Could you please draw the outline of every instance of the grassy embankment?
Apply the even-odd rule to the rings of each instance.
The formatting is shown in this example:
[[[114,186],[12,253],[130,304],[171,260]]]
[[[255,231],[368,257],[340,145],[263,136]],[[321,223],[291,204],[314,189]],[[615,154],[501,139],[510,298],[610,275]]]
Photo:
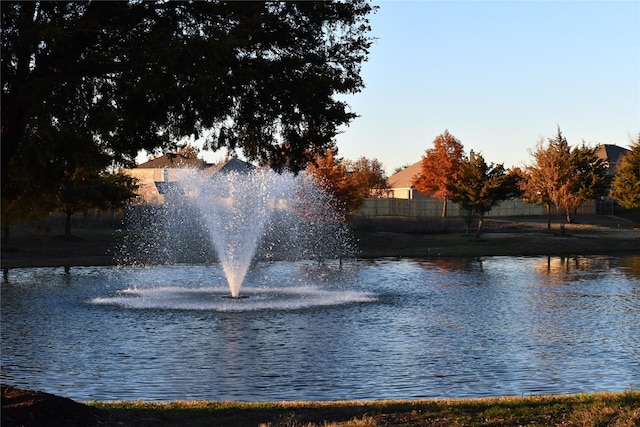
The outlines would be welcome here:
[[[468,257],[506,255],[516,256],[543,255],[640,254],[640,218],[636,216],[627,218],[599,216],[579,218],[580,223],[564,225],[564,233],[557,223],[548,231],[545,217],[494,218],[486,220],[484,231],[479,240],[465,234],[465,227],[460,219],[434,219],[414,220],[393,218],[389,219],[354,219],[354,234],[358,241],[359,257]],[[15,227],[11,231],[9,243],[2,246],[2,268],[107,265],[113,264],[119,242],[125,232],[104,225],[99,227],[75,227],[71,240],[62,237],[62,226],[55,226],[44,231],[28,226]]]
[[[622,426],[628,427],[640,425],[640,391],[606,392],[572,395],[485,398],[477,399],[442,399],[306,402],[262,402],[254,403],[207,401],[143,402],[94,402],[82,403],[45,393],[20,390],[2,386],[2,425],[7,427],[48,425],[53,426],[80,427],[197,426],[269,426],[304,427],[325,426],[355,427],[446,426]]]
[[[355,232],[363,257],[392,256],[415,257],[473,257],[482,256],[585,255],[608,254],[640,254],[640,219],[636,217],[627,218],[600,216],[582,217],[580,222],[572,224],[553,224],[551,230],[547,229],[546,219],[541,217],[503,218],[486,219],[483,232],[477,241],[472,229],[470,236],[466,234],[464,224],[458,219],[420,221],[395,219],[391,220],[377,219],[360,221]]]
[[[640,391],[629,391],[618,393],[601,393],[561,396],[508,397],[473,399],[356,401],[257,403],[193,402],[151,403],[135,402],[101,403],[95,402],[89,404],[102,412],[103,420],[129,426],[155,425],[170,426],[259,426],[378,426],[512,426],[533,425],[558,426],[640,426]]]

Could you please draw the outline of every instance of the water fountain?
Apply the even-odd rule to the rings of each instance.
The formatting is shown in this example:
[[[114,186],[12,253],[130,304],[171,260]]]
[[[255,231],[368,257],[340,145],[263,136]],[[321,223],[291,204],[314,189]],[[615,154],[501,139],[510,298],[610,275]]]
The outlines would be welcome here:
[[[171,179],[166,173],[162,186],[165,202],[162,207],[132,218],[136,230],[124,246],[126,250],[125,264],[173,264],[177,263],[206,264],[218,262],[224,272],[232,299],[242,298],[240,291],[251,265],[260,261],[330,260],[352,255],[354,245],[349,232],[342,224],[329,195],[307,174],[281,174],[265,169],[211,173],[206,170],[176,169]]]

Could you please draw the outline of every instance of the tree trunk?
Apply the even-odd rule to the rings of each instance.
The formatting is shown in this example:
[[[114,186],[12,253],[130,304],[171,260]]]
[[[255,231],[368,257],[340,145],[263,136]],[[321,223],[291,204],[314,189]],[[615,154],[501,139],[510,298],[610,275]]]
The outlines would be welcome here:
[[[71,236],[71,217],[72,213],[67,212],[66,215],[65,222],[64,233],[65,239],[69,239]]]
[[[473,220],[473,212],[471,211],[469,211],[465,221],[466,223],[466,236],[469,236],[470,234],[470,230],[471,224]]]
[[[479,236],[480,237],[483,225],[484,214],[479,214],[478,219],[478,221],[476,233],[476,241],[479,240]]]
[[[547,226],[548,230],[551,230],[551,208],[550,204],[546,204],[545,206],[547,214]]]
[[[443,199],[443,207],[441,215],[441,217],[445,218],[447,213],[447,205],[448,199],[449,198],[445,197]]]
[[[1,241],[2,243],[2,247],[6,248],[8,247],[10,232],[10,226],[8,225],[2,225],[2,236]]]
[[[567,223],[572,223],[573,221],[573,219],[571,213],[571,209],[567,208],[566,211],[566,219]]]

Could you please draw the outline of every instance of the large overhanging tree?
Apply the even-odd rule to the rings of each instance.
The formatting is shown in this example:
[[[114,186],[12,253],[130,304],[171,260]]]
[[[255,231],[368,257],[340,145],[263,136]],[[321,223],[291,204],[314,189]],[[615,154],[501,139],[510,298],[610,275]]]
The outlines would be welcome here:
[[[20,189],[41,187],[46,192],[55,192],[61,163],[68,162],[64,155],[80,144],[90,146],[108,157],[106,166],[131,164],[140,150],[155,151],[173,148],[183,135],[206,137],[207,148],[228,150],[278,169],[301,170],[318,154],[333,146],[338,129],[356,117],[346,103],[335,98],[339,94],[355,93],[365,87],[359,73],[372,41],[368,18],[374,8],[363,0],[344,2],[165,2],[1,2],[2,69],[2,149],[1,166],[3,199],[14,201],[24,196]]]

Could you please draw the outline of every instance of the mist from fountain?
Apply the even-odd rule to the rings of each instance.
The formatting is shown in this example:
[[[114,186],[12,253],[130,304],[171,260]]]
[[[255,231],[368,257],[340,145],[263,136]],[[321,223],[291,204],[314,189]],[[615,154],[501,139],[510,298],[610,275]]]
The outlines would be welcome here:
[[[211,176],[197,171],[181,174],[179,182],[186,191],[188,199],[196,205],[206,225],[206,229],[213,244],[226,278],[233,298],[238,298],[240,289],[258,246],[259,241],[264,234],[266,225],[280,204],[289,205],[291,200],[292,181],[288,177],[274,173],[268,170],[259,170],[246,173],[233,172],[221,173]]]
[[[280,174],[267,169],[257,169],[244,172],[211,172],[191,169],[178,169],[166,193],[164,205],[157,209],[148,209],[131,216],[130,220],[135,230],[125,245],[123,261],[128,264],[210,263],[218,260],[226,278],[232,298],[239,298],[242,285],[253,261],[264,260],[336,259],[352,255],[354,244],[350,234],[341,222],[341,218],[336,212],[331,196],[316,183],[311,176],[304,173],[295,176],[289,173]]]

